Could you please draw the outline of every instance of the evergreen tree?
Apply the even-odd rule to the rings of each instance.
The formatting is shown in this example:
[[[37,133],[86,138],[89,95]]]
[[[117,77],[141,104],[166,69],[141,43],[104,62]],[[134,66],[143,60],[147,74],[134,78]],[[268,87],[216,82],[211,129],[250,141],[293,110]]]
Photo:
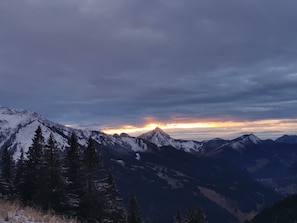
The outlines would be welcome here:
[[[83,155],[83,160],[84,166],[83,164],[85,178],[86,182],[87,192],[90,193],[95,181],[96,181],[97,177],[98,174],[101,169],[102,165],[101,160],[96,150],[93,139],[90,137],[89,137],[87,145],[87,148],[84,150]]]
[[[84,188],[83,195],[80,201],[79,212],[80,216],[86,219],[90,222],[94,221],[95,222],[98,220],[102,220],[103,211],[104,203],[102,198],[102,194],[99,190],[97,178],[102,166],[101,160],[96,150],[93,139],[91,137],[88,139],[88,143],[83,153],[83,161],[84,181],[85,183]]]
[[[126,221],[126,212],[124,207],[122,203],[122,199],[119,197],[119,193],[116,187],[116,185],[114,177],[111,171],[109,171],[108,177],[105,184],[104,189],[104,211],[103,215],[104,217],[103,222],[118,223],[125,223]]]
[[[174,219],[173,223],[182,223],[182,218],[180,212],[181,211],[177,211],[175,217],[174,215]]]
[[[189,209],[188,210],[186,216],[183,222],[184,223],[206,223],[206,217],[202,209],[200,208],[191,208]]]
[[[129,202],[127,214],[127,222],[130,223],[141,223],[143,222],[142,219],[138,205],[137,201],[135,196],[132,196]]]
[[[78,140],[76,135],[74,131],[70,138],[69,143],[70,147],[68,147],[66,151],[65,162],[65,167],[67,186],[67,193],[70,200],[70,204],[71,208],[74,212],[77,212],[77,209],[79,205],[79,199],[83,193],[82,174],[83,176],[82,169],[81,157],[80,154]]]
[[[27,188],[26,187],[26,166],[24,157],[24,153],[23,148],[21,148],[21,152],[19,160],[17,162],[16,167],[15,184],[15,185],[17,196],[21,201],[25,202],[25,198],[24,196],[26,193]]]
[[[4,147],[4,148],[1,155],[1,179],[2,177],[1,184],[1,193],[6,197],[10,198],[13,196],[14,192],[14,184],[13,180],[14,178],[15,164],[13,160],[12,156],[8,148],[9,147]]]
[[[40,191],[41,187],[45,184],[45,180],[44,167],[43,159],[45,147],[45,143],[41,128],[39,125],[37,129],[36,128],[35,134],[32,140],[32,144],[27,153],[27,158],[28,158],[25,163],[25,184],[26,190],[24,191],[23,192],[22,196],[25,203],[28,202],[32,202],[32,201],[38,204],[39,204],[40,200],[37,195]]]
[[[58,150],[55,139],[52,133],[51,133],[48,139],[44,155],[44,173],[46,177],[45,183],[42,187],[40,198],[43,202],[42,206],[46,209],[52,209],[58,211],[62,211],[65,206],[66,202],[65,180],[64,180],[61,167],[59,150]]]

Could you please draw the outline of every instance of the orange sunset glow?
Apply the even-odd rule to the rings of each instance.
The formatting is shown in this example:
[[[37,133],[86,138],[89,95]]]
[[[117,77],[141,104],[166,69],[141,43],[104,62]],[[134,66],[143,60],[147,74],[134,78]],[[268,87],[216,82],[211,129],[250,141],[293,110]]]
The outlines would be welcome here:
[[[280,136],[277,132],[285,132],[292,133],[296,132],[297,128],[297,119],[270,119],[268,120],[244,121],[221,121],[179,122],[173,122],[165,123],[159,122],[149,123],[142,126],[124,125],[117,128],[103,128],[102,131],[108,134],[114,134],[127,133],[136,136],[145,132],[152,130],[157,127],[158,127],[181,138],[188,138],[187,134],[188,135],[192,135],[196,132],[200,133],[200,135],[205,135],[205,137],[209,138],[221,136],[221,137],[230,135],[234,135],[244,133],[253,133],[263,135],[266,133],[270,135],[274,132],[276,133],[276,136]],[[178,135],[175,133],[178,132]]]
[[[144,127],[139,127],[128,125],[123,126],[115,129],[103,129],[103,133],[104,132],[108,134],[123,133],[121,132],[130,133],[134,133],[148,131],[153,129],[157,127],[161,127],[160,128],[165,130],[176,129],[186,129],[203,128],[207,128],[214,127],[218,124],[214,123],[166,123],[150,123],[143,126]]]

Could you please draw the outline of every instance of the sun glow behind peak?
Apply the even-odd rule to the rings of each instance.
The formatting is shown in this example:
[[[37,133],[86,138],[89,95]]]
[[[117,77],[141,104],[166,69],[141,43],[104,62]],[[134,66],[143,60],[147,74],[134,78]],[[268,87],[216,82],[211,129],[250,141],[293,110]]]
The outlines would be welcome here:
[[[219,121],[180,122],[171,122],[167,123],[157,122],[153,122],[140,126],[127,125],[121,126],[117,128],[101,128],[102,131],[108,134],[116,134],[125,133],[129,134],[133,136],[137,136],[141,134],[152,130],[158,127],[170,133],[170,135],[177,138],[190,139],[209,139],[217,137],[221,137],[230,138],[243,134],[250,133],[254,133],[261,137],[268,138],[274,138],[279,137],[283,134],[296,134],[297,126],[297,119],[271,119],[267,120],[238,121],[227,121],[223,120]]]
[[[140,133],[142,132],[149,131],[158,127],[164,130],[181,129],[189,129],[204,128],[208,128],[215,127],[216,125],[216,123],[204,123],[200,122],[198,123],[151,123],[147,124],[142,127],[138,127],[130,125],[121,126],[121,127],[113,129],[103,129],[103,133],[104,132],[108,134],[113,134],[117,133],[117,134],[125,132],[126,133]]]

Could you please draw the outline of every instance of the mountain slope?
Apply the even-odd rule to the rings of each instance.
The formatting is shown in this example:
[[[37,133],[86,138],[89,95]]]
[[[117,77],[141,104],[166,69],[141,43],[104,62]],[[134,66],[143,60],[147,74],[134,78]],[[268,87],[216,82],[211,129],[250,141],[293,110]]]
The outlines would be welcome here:
[[[262,211],[251,220],[250,223],[275,222],[273,223],[292,223],[297,221],[297,194],[288,197],[276,203],[276,204],[269,208],[267,208]]]
[[[214,149],[210,150],[202,155],[210,157],[215,157],[225,159],[230,161],[236,165],[248,170],[250,174],[257,178],[276,176],[281,174],[284,170],[297,160],[297,153],[296,146],[292,144],[290,145],[286,145],[275,142],[271,140],[261,140],[253,134],[248,135],[244,135],[233,140],[227,141],[221,145]]]
[[[158,147],[167,146],[171,146],[177,149],[182,150],[188,152],[200,152],[203,144],[199,142],[192,140],[180,140],[174,139],[172,138],[161,129],[157,126],[154,130],[150,131],[139,136],[138,138],[140,138],[150,142],[158,146]]]
[[[276,139],[276,142],[282,143],[293,144],[297,144],[297,135],[284,135],[281,137]]]
[[[247,172],[239,169],[231,163],[223,160],[208,158],[200,158],[189,153],[170,147],[154,148],[151,152],[139,153],[140,158],[138,161],[131,156],[119,157],[112,159],[106,159],[108,150],[101,149],[103,158],[105,156],[105,166],[110,169],[115,173],[122,196],[127,199],[133,192],[138,199],[143,215],[151,218],[152,222],[171,222],[176,210],[181,210],[184,214],[187,208],[192,207],[201,206],[205,211],[208,217],[208,222],[241,222],[252,217],[263,207],[279,199],[280,195],[256,182],[249,176]]]
[[[56,123],[54,123],[44,118],[36,113],[18,109],[11,109],[3,107],[0,107],[0,148],[7,146],[14,152],[14,157],[16,160],[19,156],[22,147],[25,153],[31,145],[34,133],[38,126],[41,127],[44,137],[47,139],[52,132],[59,146],[63,151],[68,145],[68,141],[73,131],[77,135],[79,144],[83,146],[86,145],[87,140],[90,136],[99,143],[105,146],[109,146],[110,149],[115,149],[119,152],[131,152],[144,151],[148,149],[147,145],[143,140],[128,136],[122,137],[114,137],[98,131],[82,130],[72,129]]]

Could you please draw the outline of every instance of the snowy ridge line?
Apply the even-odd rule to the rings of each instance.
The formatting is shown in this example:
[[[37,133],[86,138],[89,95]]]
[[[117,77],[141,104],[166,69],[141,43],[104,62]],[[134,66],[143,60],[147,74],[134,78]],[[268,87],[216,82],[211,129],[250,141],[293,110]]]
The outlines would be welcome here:
[[[9,109],[1,106],[0,111],[0,147],[7,146],[14,152],[13,156],[15,160],[19,158],[21,149],[23,149],[25,153],[31,145],[35,130],[40,126],[46,140],[52,132],[57,142],[57,146],[62,150],[69,146],[68,142],[70,137],[73,132],[77,135],[78,142],[81,146],[85,146],[88,138],[91,137],[99,144],[111,148],[123,148],[118,150],[121,151],[125,150],[135,152],[145,152],[148,148],[144,140],[126,135],[118,137],[113,136],[97,131],[73,129],[50,121],[44,118],[40,115],[34,112],[16,109]]]
[[[88,138],[91,137],[99,144],[109,149],[116,150],[117,153],[126,152],[146,152],[150,151],[152,146],[160,147],[167,146],[190,153],[198,154],[208,152],[207,143],[211,141],[202,141],[173,139],[161,129],[157,127],[153,130],[136,137],[132,137],[127,134],[115,135],[109,135],[99,131],[73,129],[69,127],[49,121],[37,113],[19,109],[11,109],[3,107],[0,107],[0,147],[9,146],[10,150],[14,152],[13,159],[18,159],[20,154],[21,148],[26,152],[31,144],[34,133],[38,126],[40,126],[46,139],[52,132],[57,142],[58,147],[62,150],[69,146],[68,141],[73,132],[77,135],[78,143],[83,147],[85,146]],[[217,145],[213,151],[229,145],[235,150],[243,148],[245,145],[250,143],[255,144],[261,143],[261,140],[253,134],[244,135],[235,139],[226,141]]]

